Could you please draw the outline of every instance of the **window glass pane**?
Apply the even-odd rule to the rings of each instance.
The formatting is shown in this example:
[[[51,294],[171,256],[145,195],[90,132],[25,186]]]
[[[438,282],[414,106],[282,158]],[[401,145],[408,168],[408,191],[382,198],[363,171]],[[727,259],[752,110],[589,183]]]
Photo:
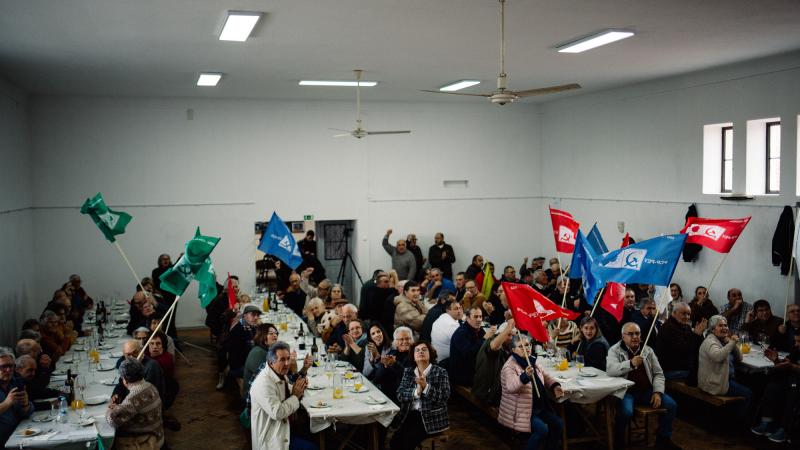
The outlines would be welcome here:
[[[780,186],[780,159],[772,159],[769,163],[769,184],[768,188],[770,192],[779,192]]]
[[[780,124],[769,126],[769,158],[780,158],[780,135],[781,129]]]
[[[724,162],[723,185],[723,189],[726,191],[732,191],[732,161],[726,161]]]
[[[733,129],[724,129],[724,153],[723,158],[726,160],[732,160],[732,150],[733,142],[732,144],[733,134]]]

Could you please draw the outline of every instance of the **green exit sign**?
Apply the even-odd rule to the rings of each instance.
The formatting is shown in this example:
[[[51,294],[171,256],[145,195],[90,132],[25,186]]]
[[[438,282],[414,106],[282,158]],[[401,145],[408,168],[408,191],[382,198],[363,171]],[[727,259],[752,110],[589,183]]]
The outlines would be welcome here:
[[[314,220],[314,215],[304,215],[304,221],[309,221]]]

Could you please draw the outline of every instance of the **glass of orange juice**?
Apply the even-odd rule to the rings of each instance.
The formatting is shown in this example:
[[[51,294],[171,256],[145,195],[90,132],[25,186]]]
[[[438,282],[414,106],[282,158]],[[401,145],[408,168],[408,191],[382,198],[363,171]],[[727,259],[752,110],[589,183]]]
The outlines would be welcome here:
[[[334,376],[333,383],[333,399],[343,399],[343,378],[340,376]]]
[[[353,389],[357,392],[359,392],[363,386],[363,380],[361,374],[355,374],[353,378]]]

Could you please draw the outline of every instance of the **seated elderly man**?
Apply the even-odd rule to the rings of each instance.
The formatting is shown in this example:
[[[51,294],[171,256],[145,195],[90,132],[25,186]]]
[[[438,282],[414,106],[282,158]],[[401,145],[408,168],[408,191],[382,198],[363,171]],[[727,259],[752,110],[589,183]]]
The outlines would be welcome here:
[[[442,270],[434,268],[430,270],[431,276],[431,281],[426,285],[425,298],[432,299],[438,298],[441,291],[444,290],[452,292],[456,292],[456,287],[452,280],[444,277]]]
[[[139,360],[143,367],[145,380],[156,388],[161,399],[164,396],[166,383],[164,374],[160,364],[145,354],[143,354],[141,360]],[[136,359],[143,348],[142,343],[137,340],[132,339],[123,342],[123,356],[117,361],[117,367],[120,367],[122,363],[128,360]],[[118,402],[122,401],[129,393],[121,378],[113,392],[112,399],[116,398]]]
[[[657,309],[655,300],[649,297],[645,297],[640,300],[640,310],[632,312],[631,321],[636,323],[645,334],[652,328],[652,334],[648,342],[654,347],[656,347],[660,337],[661,325],[662,325],[657,316]],[[653,321],[655,321],[655,325],[653,327]]]
[[[476,357],[485,339],[490,339],[494,334],[493,328],[483,333],[482,326],[483,319],[482,310],[478,307],[474,307],[469,310],[468,318],[453,334],[450,345],[450,354],[449,371],[454,384],[464,386],[471,387],[474,380]]]
[[[37,385],[37,363],[35,359],[29,355],[22,355],[17,358],[15,365],[17,378],[23,382],[26,390],[29,394],[30,400],[34,401],[38,399],[51,398],[60,396],[61,392],[57,390],[49,389],[46,384],[43,388]]]
[[[431,343],[437,353],[439,364],[446,368],[449,368],[450,345],[452,336],[460,324],[463,314],[463,308],[458,302],[448,301],[444,306],[445,310],[445,314],[440,315],[433,324],[431,332]]]
[[[423,322],[427,312],[420,295],[419,285],[416,282],[410,281],[404,284],[403,289],[403,294],[396,297],[394,301],[395,308],[394,323],[394,328],[402,326],[406,326],[418,333],[421,331]]]
[[[0,347],[0,443],[5,443],[11,435],[19,423],[32,414],[34,409],[33,405],[30,401],[24,387],[24,383],[15,376],[15,360],[14,355],[9,348]]]
[[[722,315],[714,315],[709,321],[709,332],[700,347],[698,359],[698,388],[713,395],[728,396],[740,396],[745,398],[745,402],[740,402],[736,407],[737,417],[744,422],[752,397],[752,391],[748,388],[733,380],[735,374],[732,368],[731,359],[735,362],[741,362],[743,357],[741,351],[737,345],[739,337],[729,331],[727,320]]]
[[[258,374],[254,380],[250,389],[251,405],[251,432],[253,449],[297,450],[316,449],[315,445],[308,441],[291,435],[290,422],[290,417],[299,410],[301,401],[308,382],[307,378],[301,377],[292,385],[287,377],[291,359],[291,348],[285,343],[279,341],[271,346],[267,355],[267,367]]]
[[[289,285],[283,295],[283,299],[284,305],[293,310],[298,315],[302,316],[302,312],[306,304],[307,298],[307,292],[302,289],[301,284],[301,277],[296,273],[292,272],[289,278]],[[313,298],[316,296],[312,296],[309,298]]]
[[[642,346],[640,327],[636,323],[629,322],[622,327],[622,340],[611,347],[607,355],[606,371],[609,376],[623,377],[635,383],[629,387],[617,407],[615,434],[615,441],[619,444],[624,442],[625,430],[633,414],[634,405],[648,405],[654,408],[665,408],[668,412],[659,416],[659,424],[656,441],[656,447],[662,449],[680,449],[671,439],[672,431],[672,423],[676,416],[677,405],[673,399],[665,393],[665,378],[657,357],[649,346]]]
[[[30,388],[29,392],[33,399],[46,398],[53,397],[53,395],[48,395],[52,392],[46,387],[49,385],[53,367],[52,360],[48,355],[44,354],[39,343],[32,339],[20,339],[17,343],[15,350],[17,357],[26,356],[32,357],[36,362],[35,378],[30,383],[25,382]]]
[[[468,310],[473,306],[480,306],[486,299],[480,291],[475,281],[473,280],[467,280],[465,283],[465,291],[463,297],[459,300],[464,310]]]
[[[726,318],[729,328],[732,333],[740,333],[745,325],[748,314],[753,311],[753,306],[749,303],[743,300],[743,296],[741,290],[737,288],[730,288],[727,293],[727,298],[728,302],[721,307],[720,314]]]
[[[655,350],[667,380],[687,380],[691,386],[696,384],[698,353],[703,340],[703,334],[707,326],[707,322],[704,318],[693,327],[690,326],[691,309],[687,303],[677,301],[673,306],[672,314],[661,328],[661,335]]]
[[[255,327],[258,323],[262,311],[257,306],[251,305],[247,305],[243,311],[242,316],[230,331],[225,347],[229,357],[229,375],[238,380],[243,377],[244,366],[249,352],[254,346],[253,339],[255,335]]]
[[[336,314],[331,323],[332,327],[328,333],[323,333],[322,337],[327,347],[328,353],[339,353],[345,348],[344,335],[349,334],[349,323],[358,318],[358,308],[354,305],[348,303],[336,308]]]
[[[499,406],[502,394],[500,374],[504,364],[511,354],[511,339],[514,333],[514,318],[505,322],[504,327],[490,339],[485,339],[476,356],[475,371],[471,392],[479,400],[493,406]],[[491,327],[492,332],[496,327]]]
[[[771,374],[771,380],[765,389],[760,408],[762,416],[759,424],[750,430],[755,434],[761,436],[767,436],[770,441],[777,443],[782,443],[788,440],[788,432],[792,430],[792,425],[796,418],[796,411],[800,404],[800,355],[800,335],[794,335],[793,340],[793,347],[787,358],[781,359],[775,350],[768,350],[764,353],[775,365]]]
[[[783,320],[773,315],[771,310],[771,306],[767,300],[761,299],[753,303],[753,310],[746,315],[745,322],[742,330],[748,332],[751,337],[757,340],[761,339],[762,336],[768,339],[768,343],[773,346],[782,345],[781,341],[785,339],[780,331],[783,327]]]
[[[124,400],[112,399],[106,412],[106,420],[115,430],[115,448],[130,448],[154,450],[159,450],[164,444],[164,432],[162,422],[162,406],[160,396],[155,386],[145,380],[145,369],[141,362],[134,358],[122,362],[119,368],[119,376],[128,393]]]

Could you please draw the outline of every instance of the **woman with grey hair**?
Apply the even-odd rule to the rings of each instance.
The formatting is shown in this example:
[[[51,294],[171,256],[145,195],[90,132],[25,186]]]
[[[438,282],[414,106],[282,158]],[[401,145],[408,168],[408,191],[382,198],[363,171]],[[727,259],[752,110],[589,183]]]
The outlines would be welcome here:
[[[117,404],[114,398],[109,404],[106,413],[106,420],[115,430],[115,448],[124,450],[135,449],[159,450],[164,445],[164,434],[162,422],[162,403],[157,389],[151,384],[144,380],[144,367],[140,361],[134,358],[124,360],[120,365],[119,370],[120,380],[129,392],[123,401]]]
[[[709,321],[709,332],[700,347],[698,361],[698,388],[713,395],[745,397],[745,401],[738,404],[737,409],[737,415],[740,420],[744,420],[752,398],[752,390],[734,381],[733,362],[741,362],[743,357],[741,351],[737,345],[739,337],[729,332],[727,320],[723,315],[713,315]]]
[[[393,336],[392,349],[384,356],[380,356],[380,364],[384,367],[376,373],[373,382],[380,387],[382,392],[396,403],[397,393],[397,389],[402,378],[405,368],[409,367],[413,367],[414,363],[410,350],[414,342],[412,329],[402,326],[395,329]]]

